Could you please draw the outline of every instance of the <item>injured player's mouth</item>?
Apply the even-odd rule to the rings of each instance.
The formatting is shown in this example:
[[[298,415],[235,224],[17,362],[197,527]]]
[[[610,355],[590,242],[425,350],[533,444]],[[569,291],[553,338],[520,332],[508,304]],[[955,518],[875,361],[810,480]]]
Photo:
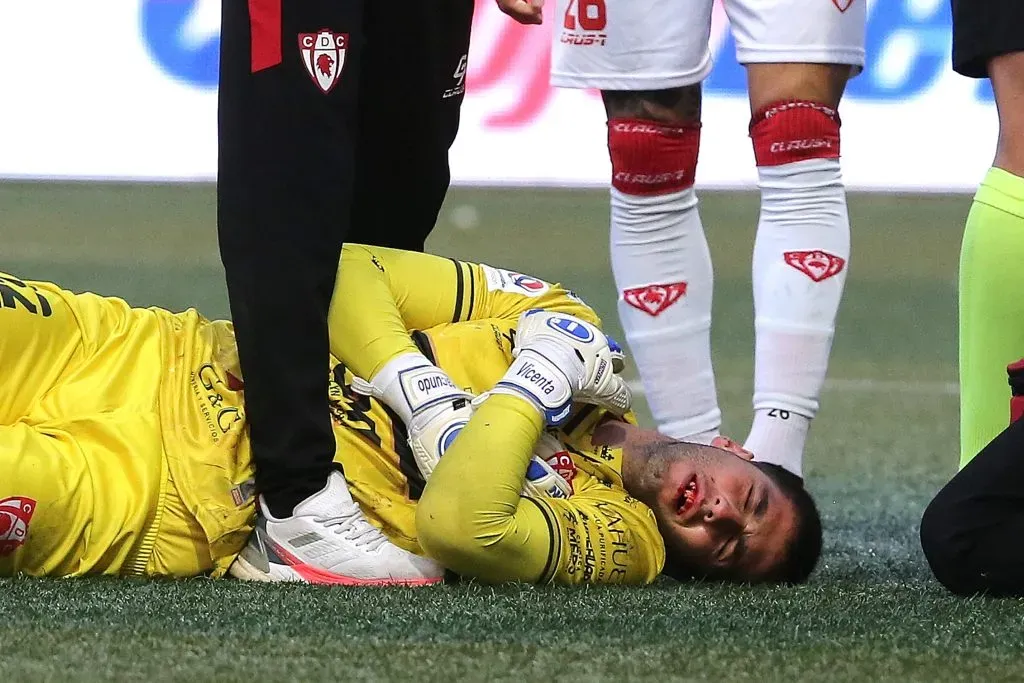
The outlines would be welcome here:
[[[685,517],[698,508],[702,499],[702,488],[699,486],[696,472],[689,479],[684,481],[680,486],[677,494],[676,509],[680,517]]]

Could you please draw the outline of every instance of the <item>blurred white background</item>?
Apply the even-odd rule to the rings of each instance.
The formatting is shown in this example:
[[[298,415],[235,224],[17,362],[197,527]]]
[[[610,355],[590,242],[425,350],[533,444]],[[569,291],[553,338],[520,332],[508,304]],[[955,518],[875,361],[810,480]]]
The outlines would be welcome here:
[[[220,0],[2,0],[0,14],[0,177],[171,180],[213,180],[216,164],[216,80]],[[997,122],[988,84],[959,77],[949,69],[950,21],[948,0],[877,0],[870,3],[867,33],[868,69],[851,83],[842,107],[844,175],[850,188],[890,190],[972,191],[990,163]],[[451,157],[455,184],[605,185],[609,174],[602,107],[594,92],[551,90],[548,80],[552,1],[544,27],[520,27],[499,13],[492,0],[478,0],[461,132]],[[747,133],[748,113],[743,70],[736,63],[724,13],[718,10],[712,35],[717,64],[707,85],[698,186],[726,188],[752,186],[756,177]]]

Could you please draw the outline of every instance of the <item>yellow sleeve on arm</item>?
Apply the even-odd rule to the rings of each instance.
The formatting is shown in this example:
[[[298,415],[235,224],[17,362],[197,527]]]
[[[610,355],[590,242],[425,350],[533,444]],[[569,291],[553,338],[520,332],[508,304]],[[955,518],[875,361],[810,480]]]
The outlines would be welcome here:
[[[524,399],[507,395],[495,395],[484,402],[436,467],[417,506],[417,534],[421,545],[431,557],[461,575],[489,582],[539,582],[551,573],[550,566],[556,553],[553,547],[558,537],[541,509],[520,494],[529,460],[544,423],[538,411]]]
[[[386,362],[400,353],[415,352],[416,348],[409,338],[408,330],[424,330],[441,324],[489,318],[516,320],[521,313],[534,307],[565,312],[599,325],[600,320],[593,311],[565,289],[536,279],[507,271],[422,253],[351,244],[346,244],[343,249],[329,314],[331,351],[362,378],[373,377]]]
[[[418,504],[416,524],[419,543],[431,557],[458,574],[492,583],[504,582],[646,584],[656,579],[664,564],[664,547],[652,512],[619,488],[604,488],[562,500],[519,496],[535,444],[544,426],[540,413],[524,399],[504,394],[490,397],[479,409],[438,464]]]

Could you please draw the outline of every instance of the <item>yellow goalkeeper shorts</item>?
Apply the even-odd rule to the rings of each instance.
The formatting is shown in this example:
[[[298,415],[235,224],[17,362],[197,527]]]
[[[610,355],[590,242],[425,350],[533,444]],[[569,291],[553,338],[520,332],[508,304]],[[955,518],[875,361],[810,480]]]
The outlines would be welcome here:
[[[31,283],[0,274],[0,575],[78,576],[87,574],[177,576],[195,575],[212,569],[207,538],[184,504],[170,477],[160,415],[160,385],[165,366],[158,316],[150,311],[133,310],[122,301],[66,292],[48,283]]]

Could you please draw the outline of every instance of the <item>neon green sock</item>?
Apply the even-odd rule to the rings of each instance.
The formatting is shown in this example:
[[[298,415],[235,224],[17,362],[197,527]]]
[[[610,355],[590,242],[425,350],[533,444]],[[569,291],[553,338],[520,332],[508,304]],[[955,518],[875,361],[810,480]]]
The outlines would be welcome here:
[[[976,194],[967,221],[961,250],[959,276],[959,347],[961,444],[960,467],[965,465],[1008,424],[1010,391],[1007,382],[1006,365],[1024,356],[1024,179],[999,168],[991,168]]]

